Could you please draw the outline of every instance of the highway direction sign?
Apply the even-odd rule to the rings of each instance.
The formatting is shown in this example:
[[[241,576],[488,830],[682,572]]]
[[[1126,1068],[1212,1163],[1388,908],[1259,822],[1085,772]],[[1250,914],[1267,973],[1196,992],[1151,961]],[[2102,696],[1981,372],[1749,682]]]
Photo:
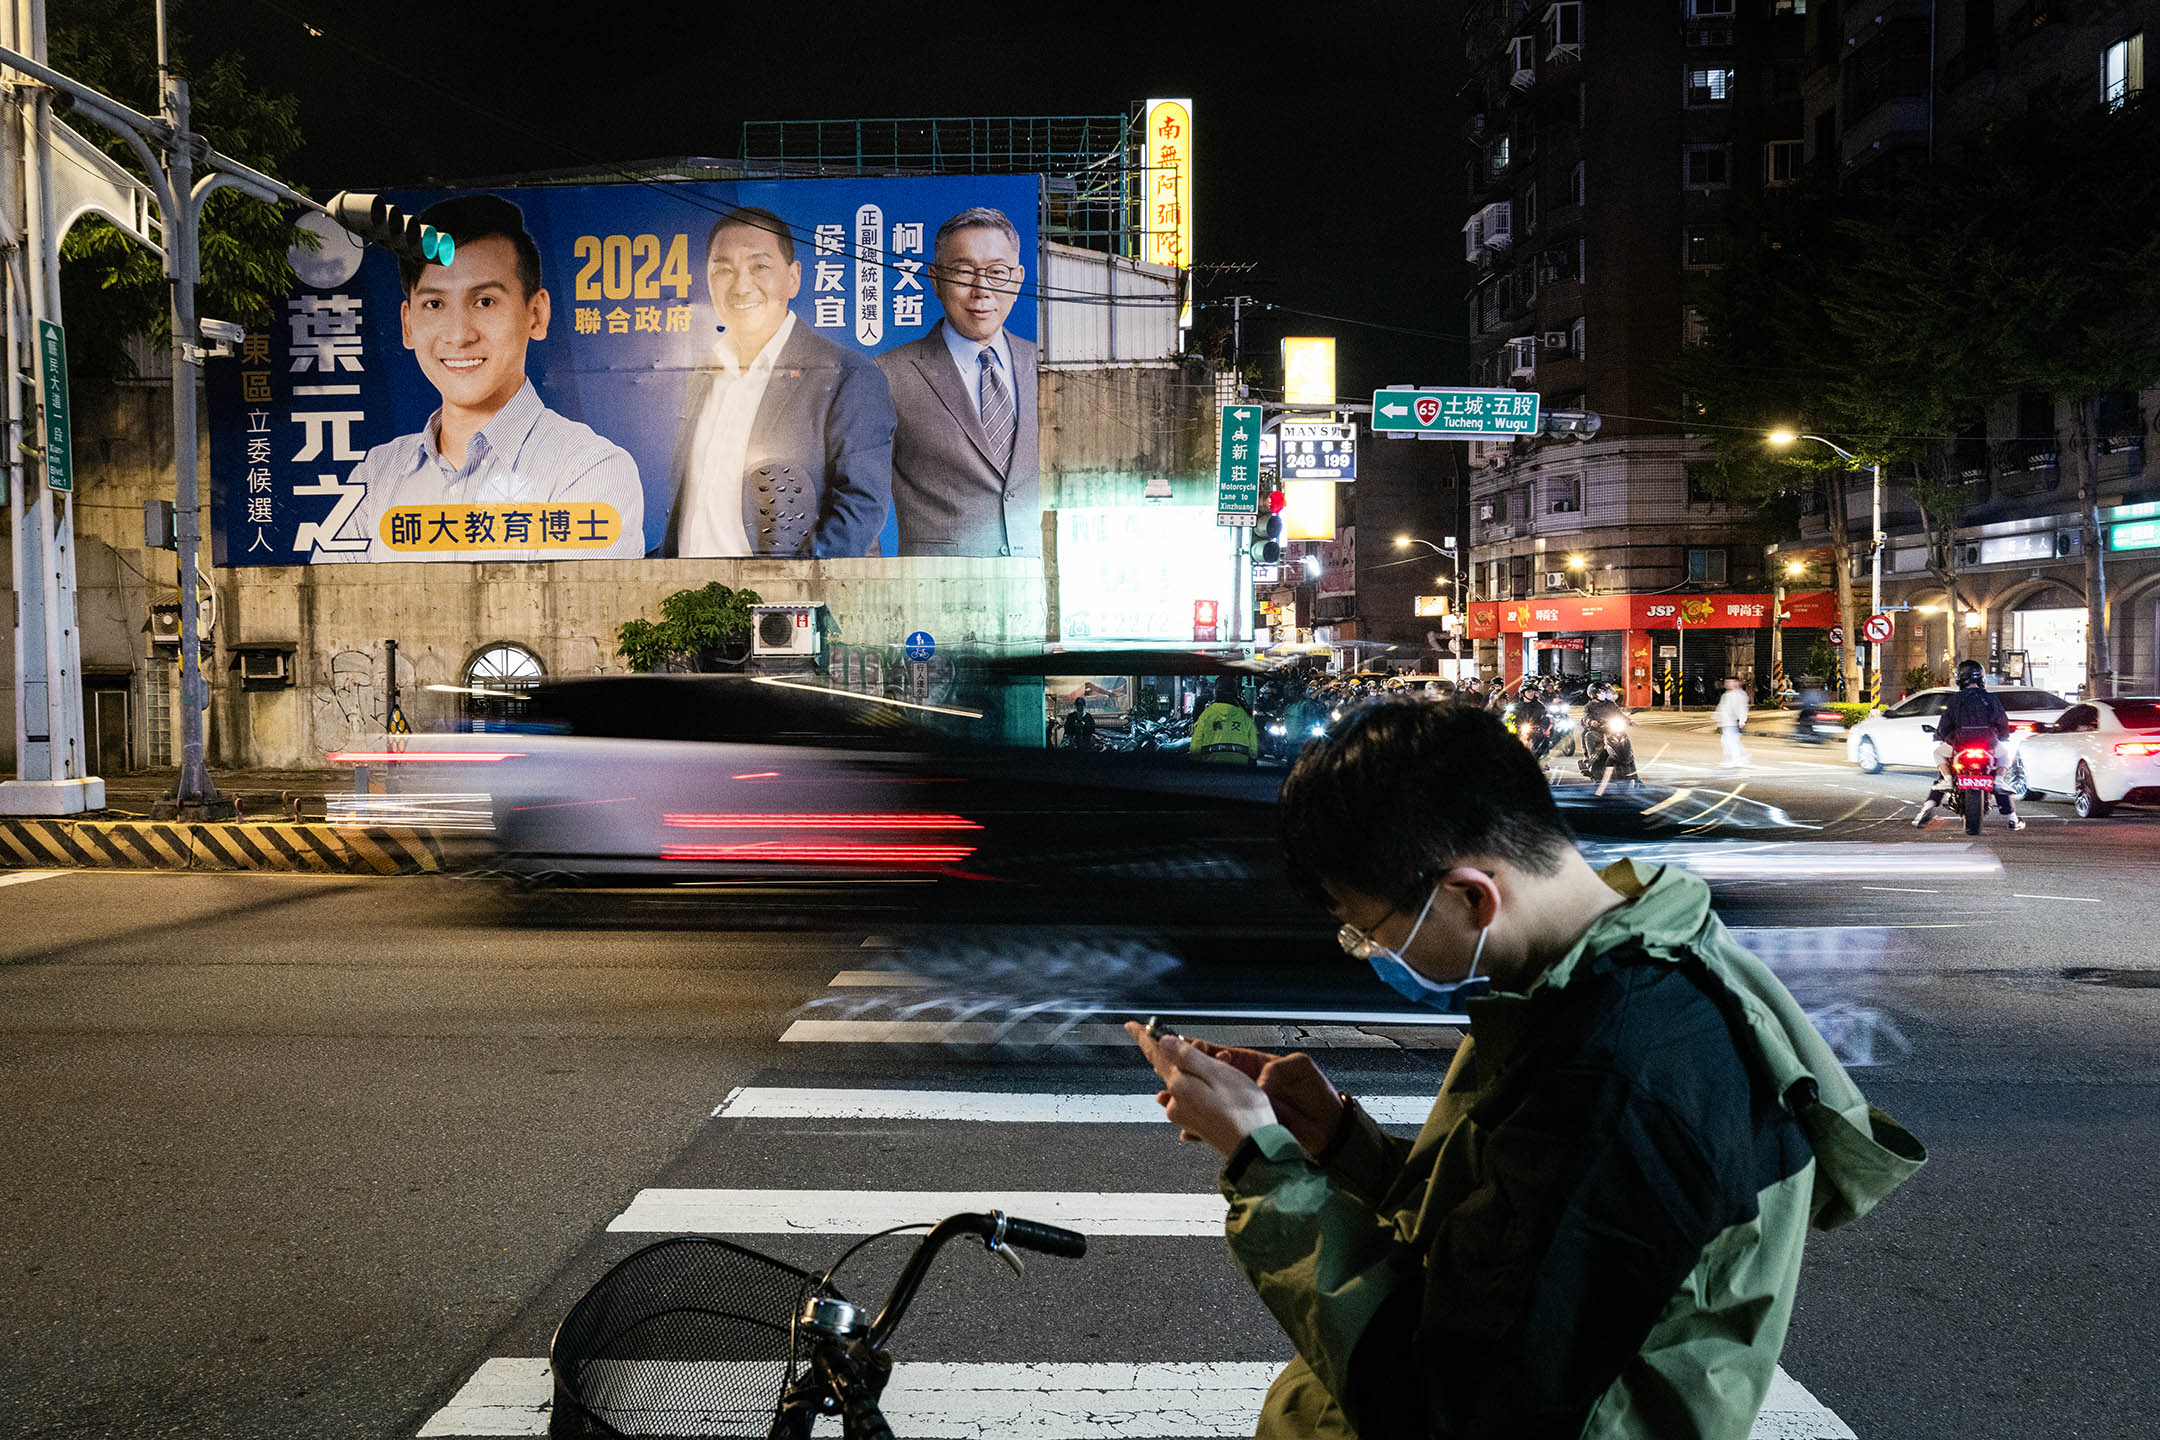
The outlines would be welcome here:
[[[1540,398],[1536,392],[1501,389],[1431,389],[1393,388],[1374,392],[1372,422],[1376,433],[1439,434],[1462,438],[1509,438],[1538,435],[1540,428]]]

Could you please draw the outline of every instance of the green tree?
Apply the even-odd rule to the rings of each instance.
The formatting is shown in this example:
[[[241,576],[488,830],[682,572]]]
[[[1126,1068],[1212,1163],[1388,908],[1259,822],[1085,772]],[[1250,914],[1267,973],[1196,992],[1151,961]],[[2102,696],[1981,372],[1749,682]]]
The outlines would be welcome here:
[[[2113,660],[2109,638],[2104,540],[2099,513],[2100,411],[2109,393],[2138,390],[2160,379],[2160,165],[2160,107],[2143,95],[2112,109],[2058,100],[2033,106],[2019,123],[2002,125],[1972,161],[1986,180],[2001,258],[1984,272],[1977,323],[2001,348],[2004,377],[2010,385],[2052,395],[2069,420],[2068,452],[2074,456],[2088,606],[2088,693],[2112,693]]]
[[[169,340],[169,289],[159,259],[108,222],[90,216],[74,225],[62,241],[61,289],[73,368],[85,373],[127,374],[126,341],[141,334]],[[296,280],[286,256],[293,245],[314,243],[282,208],[224,189],[206,202],[201,235],[200,313],[257,327],[269,323]],[[184,31],[168,31],[175,67],[190,83],[191,125],[222,153],[275,176],[301,147],[295,97],[267,93],[248,77],[237,55],[196,56]],[[151,0],[73,0],[50,26],[48,45],[53,68],[148,115],[158,111],[154,20]],[[99,124],[67,114],[60,116],[133,173],[142,173],[131,151]]]
[[[737,668],[745,657],[751,626],[751,607],[761,599],[755,592],[714,581],[701,588],[677,591],[662,600],[660,622],[637,618],[618,626],[618,654],[636,671],[680,669],[698,672]]]

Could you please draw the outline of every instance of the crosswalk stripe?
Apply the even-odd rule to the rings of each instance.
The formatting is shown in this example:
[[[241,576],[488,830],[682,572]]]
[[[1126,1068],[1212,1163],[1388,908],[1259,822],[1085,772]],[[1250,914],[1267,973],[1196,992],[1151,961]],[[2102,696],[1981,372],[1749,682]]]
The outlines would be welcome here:
[[[902,972],[875,970],[844,970],[837,973],[830,983],[830,987],[847,988],[851,987],[918,988],[930,985],[931,981],[923,977]]]
[[[0,887],[4,887],[29,883],[53,878],[69,872],[61,871],[30,871],[0,876]]]
[[[1273,1362],[1138,1362],[946,1363],[897,1362],[880,1405],[894,1431],[913,1440],[1126,1440],[1247,1435],[1280,1364]],[[553,1384],[544,1359],[492,1359],[418,1432],[421,1437],[545,1434]],[[670,1418],[686,1433],[764,1437],[766,1425],[712,1428],[687,1416]],[[670,1369],[685,1362],[647,1362],[636,1370]],[[817,1435],[837,1434],[837,1427],[821,1421]],[[733,1371],[736,1365],[715,1364],[696,1368]]]
[[[1021,1045],[1128,1046],[1133,1042],[1119,1023],[1037,1019],[1032,1016],[1015,1020],[794,1020],[780,1038],[782,1044]],[[1402,1040],[1346,1025],[1256,1024],[1215,1024],[1178,1027],[1186,1037],[1227,1045],[1268,1048],[1401,1048]],[[1388,1017],[1384,1027],[1429,1025],[1417,1018]],[[1437,1021],[1464,1024],[1463,1017],[1441,1017]]]
[[[1087,1124],[1164,1123],[1163,1110],[1151,1093],[1097,1094],[772,1087],[738,1087],[712,1112],[716,1118],[805,1120],[811,1119]],[[1358,1104],[1380,1124],[1420,1125],[1434,1103],[1432,1094],[1358,1096]]]
[[[1212,1236],[1221,1234],[1228,1202],[1218,1193],[832,1190],[653,1188],[640,1191],[625,1211],[608,1224],[608,1231],[637,1233],[861,1235],[966,1211],[1002,1210],[1019,1217],[1073,1229],[1092,1236]]]
[[[1278,1362],[901,1363],[896,1364],[881,1406],[896,1433],[918,1440],[1140,1440],[1160,1440],[1249,1435]],[[540,1358],[492,1358],[417,1432],[421,1440],[474,1436],[545,1436],[553,1389],[547,1361]],[[1750,1433],[1750,1440],[1856,1440],[1853,1430],[1780,1367]],[[815,1432],[822,1437],[836,1432],[827,1420]],[[764,1435],[760,1427],[746,1427],[745,1434]]]

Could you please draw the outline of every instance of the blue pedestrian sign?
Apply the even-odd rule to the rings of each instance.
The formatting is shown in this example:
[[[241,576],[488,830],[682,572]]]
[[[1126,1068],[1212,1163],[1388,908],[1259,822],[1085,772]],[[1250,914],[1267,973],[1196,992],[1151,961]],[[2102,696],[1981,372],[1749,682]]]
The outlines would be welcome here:
[[[935,655],[935,643],[933,637],[926,631],[917,631],[910,634],[905,640],[905,652],[908,660],[918,662],[930,660]]]

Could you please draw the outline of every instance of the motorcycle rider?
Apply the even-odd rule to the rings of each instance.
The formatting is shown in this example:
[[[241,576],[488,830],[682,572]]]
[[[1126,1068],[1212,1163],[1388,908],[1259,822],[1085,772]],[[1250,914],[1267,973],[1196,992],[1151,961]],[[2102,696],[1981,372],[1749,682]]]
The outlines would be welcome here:
[[[1603,765],[1611,733],[1607,723],[1615,717],[1626,720],[1627,712],[1617,701],[1615,689],[1611,685],[1600,682],[1590,686],[1581,722],[1582,743],[1593,769]]]
[[[1997,778],[1994,796],[1999,812],[2010,821],[2012,830],[2022,830],[2027,825],[2017,814],[2011,792],[2002,786],[2003,757],[2001,748],[2013,732],[2001,701],[1985,689],[1983,666],[1976,660],[1969,659],[1959,662],[1955,674],[1957,690],[1937,720],[1934,753],[1939,769],[1924,806],[1913,821],[1914,828],[1926,828],[1942,805],[1952,803],[1958,798],[1949,760],[1960,744],[1986,744],[1992,754]]]

